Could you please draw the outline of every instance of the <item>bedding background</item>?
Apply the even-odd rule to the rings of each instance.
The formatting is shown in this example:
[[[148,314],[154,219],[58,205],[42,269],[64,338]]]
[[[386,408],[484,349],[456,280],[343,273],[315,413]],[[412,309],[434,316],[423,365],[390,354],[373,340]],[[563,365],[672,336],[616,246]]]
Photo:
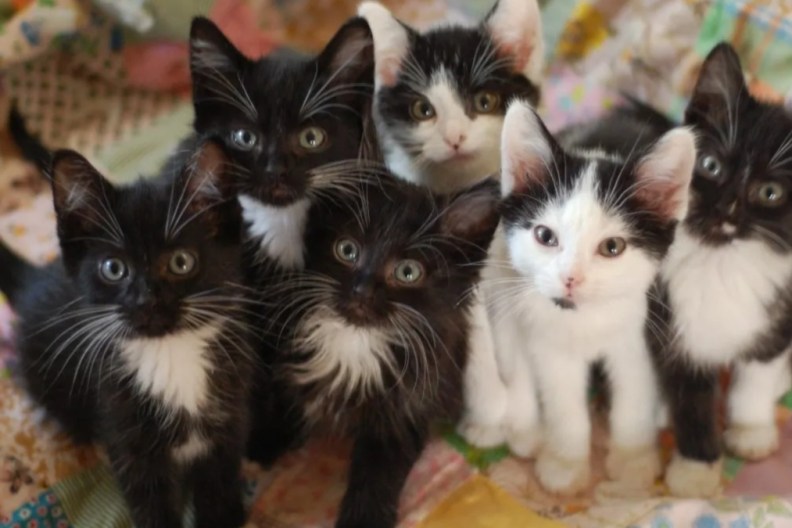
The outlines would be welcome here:
[[[356,8],[357,0],[0,0],[0,123],[14,99],[29,125],[48,146],[77,148],[119,182],[153,172],[188,131],[192,117],[186,38],[192,16],[201,12],[216,21],[249,56],[262,55],[282,44],[315,51]],[[541,111],[552,130],[593,117],[617,102],[623,91],[646,100],[678,119],[704,56],[717,41],[729,40],[740,53],[754,94],[776,102],[792,91],[792,3],[785,0],[550,0],[543,2],[548,67]],[[730,458],[724,468],[727,485],[723,497],[712,501],[682,501],[665,497],[662,485],[640,492],[595,485],[585,494],[566,501],[543,493],[528,471],[530,463],[510,457],[504,449],[482,451],[470,448],[448,428],[442,429],[411,475],[402,500],[402,527],[437,527],[614,526],[722,528],[792,526],[792,393],[779,404],[777,416],[783,432],[783,448],[772,458],[754,465]],[[131,527],[118,490],[96,449],[75,447],[26,397],[14,375],[15,355],[11,346],[13,314],[0,300],[0,527]],[[252,463],[244,470],[251,525],[263,527],[330,527],[344,485],[346,444],[327,438],[294,453],[266,472]],[[30,165],[20,160],[5,130],[0,130],[0,237],[35,262],[46,262],[57,255],[51,198],[45,184]],[[490,8],[493,0],[393,0],[384,2],[409,23],[424,27],[444,19],[478,21]],[[607,430],[597,427],[595,465],[600,475]],[[666,455],[673,447],[673,437],[665,431],[661,439]],[[599,399],[593,398],[594,413],[602,413]]]

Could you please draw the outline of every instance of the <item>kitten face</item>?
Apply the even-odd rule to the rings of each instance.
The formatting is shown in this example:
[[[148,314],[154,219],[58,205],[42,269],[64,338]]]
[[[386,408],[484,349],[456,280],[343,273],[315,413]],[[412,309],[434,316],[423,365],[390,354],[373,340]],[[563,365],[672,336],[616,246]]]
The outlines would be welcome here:
[[[508,102],[515,98],[524,98],[535,104],[538,100],[538,80],[542,55],[541,30],[537,8],[532,0],[506,0],[498,3],[484,22],[475,28],[440,27],[421,34],[402,24],[379,4],[364,3],[358,12],[370,22],[375,33],[376,75],[377,88],[376,103],[380,126],[391,166],[401,173],[426,173],[429,181],[418,178],[408,178],[443,191],[459,188],[490,175],[498,169],[499,136]]]
[[[483,259],[498,220],[496,192],[490,182],[449,198],[435,198],[424,189],[383,178],[384,185],[362,185],[363,199],[319,208],[311,219],[307,244],[309,250],[306,272],[326,278],[326,287],[323,302],[351,325],[393,331],[405,326],[420,326],[419,313],[431,327],[436,319],[448,316],[478,277],[479,264]]]
[[[687,109],[685,121],[696,129],[699,137],[699,155],[695,168],[690,212],[685,222],[691,232],[703,242],[712,245],[726,244],[735,239],[759,239],[772,246],[778,251],[789,252],[792,241],[792,114],[780,105],[765,104],[753,98],[748,91],[738,57],[730,46],[722,43],[712,51],[705,62],[692,99]]]
[[[195,18],[191,32],[191,64],[196,118],[194,125],[198,134],[222,138],[243,174],[240,192],[266,204],[281,206],[289,205],[309,194],[312,188],[323,183],[321,167],[329,163],[360,157],[371,96],[373,71],[373,49],[370,31],[364,19],[354,19],[343,26],[323,51],[315,58],[300,57],[293,53],[276,53],[256,61],[244,57],[208,19]]]
[[[58,151],[53,162],[53,186],[59,236],[65,265],[72,278],[78,282],[89,304],[114,312],[127,330],[126,337],[157,337],[206,323],[211,310],[201,304],[201,296],[211,292],[221,297],[228,291],[227,281],[239,281],[239,246],[241,224],[235,189],[224,175],[225,156],[219,146],[207,142],[196,153],[190,166],[170,184],[150,181],[141,181],[126,187],[114,187],[105,179],[80,155],[71,151]]]
[[[517,272],[530,278],[536,291],[562,308],[572,308],[645,293],[655,276],[660,262],[673,238],[674,225],[685,214],[687,190],[695,154],[693,134],[683,128],[671,131],[638,159],[624,161],[600,152],[576,153],[564,152],[532,111],[524,104],[516,103],[509,110],[503,133],[503,161],[502,190],[505,197],[503,219],[510,259]]]

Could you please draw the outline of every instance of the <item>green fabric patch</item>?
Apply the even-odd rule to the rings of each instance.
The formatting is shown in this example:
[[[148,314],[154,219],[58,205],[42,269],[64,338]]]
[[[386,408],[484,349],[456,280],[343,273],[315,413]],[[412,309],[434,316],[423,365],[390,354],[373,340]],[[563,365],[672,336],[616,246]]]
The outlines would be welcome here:
[[[509,451],[506,446],[502,446],[490,449],[482,449],[469,445],[454,429],[449,429],[443,435],[444,439],[456,450],[463,455],[468,462],[473,466],[481,470],[485,469],[490,465],[503,459],[509,455]]]

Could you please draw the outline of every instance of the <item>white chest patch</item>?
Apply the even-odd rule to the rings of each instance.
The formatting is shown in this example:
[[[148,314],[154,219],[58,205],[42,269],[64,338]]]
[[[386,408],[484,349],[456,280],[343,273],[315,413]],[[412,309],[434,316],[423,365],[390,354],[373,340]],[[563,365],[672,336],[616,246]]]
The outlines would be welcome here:
[[[212,366],[206,350],[208,343],[214,339],[219,331],[218,327],[209,325],[197,331],[183,332],[162,338],[126,340],[121,346],[121,354],[126,370],[134,376],[134,380],[141,391],[161,400],[166,409],[171,411],[184,410],[193,415],[197,415],[208,402],[209,376]]]
[[[209,451],[210,445],[209,443],[203,436],[196,432],[192,432],[184,443],[172,449],[172,455],[174,460],[179,463],[188,463],[204,455]]]
[[[308,199],[301,199],[288,206],[280,207],[264,204],[250,196],[240,195],[239,200],[242,207],[243,218],[248,224],[248,235],[259,243],[258,255],[275,260],[282,267],[288,269],[300,269],[304,266],[303,243],[303,236],[307,219],[307,215],[310,204]]]
[[[724,246],[713,248],[702,246],[683,229],[679,229],[662,270],[662,275],[668,285],[676,335],[692,358],[699,363],[722,364],[731,362],[748,348],[759,335],[767,329],[769,322],[767,308],[774,300],[779,288],[786,287],[792,277],[792,257],[777,254],[760,242],[738,240]]]
[[[329,392],[338,392],[348,397],[354,390],[361,390],[365,393],[384,388],[383,369],[394,370],[393,360],[390,355],[388,335],[380,330],[356,327],[343,320],[330,310],[325,308],[319,308],[304,319],[298,330],[295,343],[297,349],[312,352],[310,359],[295,371],[296,383],[305,384],[325,379],[328,380],[326,387]]]

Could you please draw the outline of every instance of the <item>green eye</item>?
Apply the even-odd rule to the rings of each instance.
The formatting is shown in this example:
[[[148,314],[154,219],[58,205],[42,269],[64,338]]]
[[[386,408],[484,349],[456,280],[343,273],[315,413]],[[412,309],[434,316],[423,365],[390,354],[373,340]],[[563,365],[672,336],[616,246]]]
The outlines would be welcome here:
[[[170,272],[178,276],[187,276],[195,270],[197,262],[197,257],[191,252],[184,250],[176,250],[171,256],[168,267]]]
[[[598,251],[600,255],[610,258],[616,257],[622,254],[626,248],[626,241],[620,237],[612,237],[604,240],[599,244]]]
[[[341,262],[347,264],[355,263],[358,260],[360,252],[360,247],[357,242],[349,238],[342,238],[337,241],[334,248],[334,252],[337,259]]]
[[[324,145],[327,139],[325,131],[319,127],[311,126],[302,130],[299,135],[299,143],[301,147],[307,150],[313,150],[318,149]]]
[[[774,208],[779,207],[785,204],[787,200],[787,192],[786,188],[782,183],[774,181],[764,181],[753,186],[748,197],[752,203],[768,208]]]
[[[419,281],[424,276],[424,270],[422,265],[417,260],[408,259],[398,262],[394,269],[394,277],[399,283],[406,284],[413,284]]]
[[[100,277],[107,282],[112,283],[119,282],[125,278],[128,274],[128,268],[125,262],[119,258],[113,257],[111,258],[107,258],[100,262],[99,271]]]
[[[420,97],[415,99],[410,108],[411,117],[417,121],[425,121],[435,117],[435,110],[431,103],[424,97]]]
[[[492,113],[498,110],[500,106],[500,96],[496,93],[492,91],[486,91],[486,90],[477,93],[474,97],[474,107],[476,112],[484,114],[488,113]]]

